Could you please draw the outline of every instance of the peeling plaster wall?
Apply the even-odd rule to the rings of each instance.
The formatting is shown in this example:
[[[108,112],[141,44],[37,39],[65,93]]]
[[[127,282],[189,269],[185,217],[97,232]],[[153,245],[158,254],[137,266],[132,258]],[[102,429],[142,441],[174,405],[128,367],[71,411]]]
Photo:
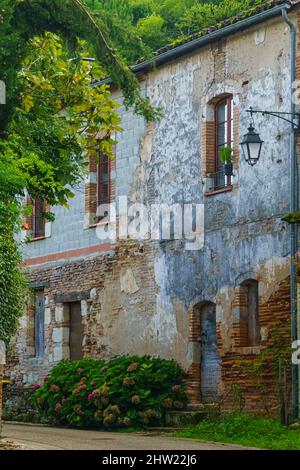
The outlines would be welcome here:
[[[201,142],[200,125],[207,101],[224,92],[232,93],[240,114],[240,137],[246,132],[249,120],[246,110],[250,105],[257,109],[277,109],[281,111],[289,111],[289,30],[279,18],[263,26],[237,35],[218,45],[214,45],[151,73],[147,83],[147,93],[154,105],[162,107],[164,114],[163,119],[150,128],[141,145],[141,159],[131,191],[132,200],[160,203],[203,203],[205,207],[205,245],[202,251],[185,251],[179,242],[163,242],[157,248],[155,264],[155,275],[159,290],[156,300],[157,312],[149,327],[153,330],[160,329],[164,332],[157,350],[165,352],[166,344],[180,343],[180,362],[186,367],[189,362],[186,328],[182,328],[183,336],[176,331],[176,310],[173,305],[179,303],[183,312],[200,301],[211,300],[218,301],[217,315],[220,322],[225,351],[231,348],[230,335],[232,323],[231,306],[233,299],[233,290],[239,277],[250,272],[255,274],[260,283],[260,295],[266,301],[282,279],[288,275],[288,262],[289,246],[287,226],[280,219],[288,211],[289,165],[289,126],[278,119],[256,116],[255,123],[265,143],[260,163],[253,170],[239,156],[239,166],[235,172],[234,191],[207,198],[203,194],[203,188],[199,170]],[[224,59],[222,64],[217,64],[220,53]]]
[[[283,122],[272,118],[257,116],[254,121],[265,143],[261,160],[256,167],[250,168],[242,159],[241,154],[235,173],[233,191],[206,197],[201,176],[201,122],[206,116],[209,101],[223,93],[233,93],[235,107],[239,110],[239,138],[246,132],[249,120],[246,111],[249,107],[289,111],[289,30],[280,18],[255,28],[250,29],[151,72],[143,84],[143,89],[153,105],[162,107],[164,114],[160,122],[146,125],[143,119],[120,107],[125,132],[117,136],[116,165],[116,196],[128,196],[129,201],[150,204],[198,203],[205,205],[205,246],[200,251],[186,251],[182,241],[132,243],[122,242],[109,256],[109,263],[97,257],[93,274],[87,274],[79,268],[73,272],[75,278],[67,277],[63,267],[56,282],[66,286],[66,290],[75,290],[81,275],[87,288],[94,292],[88,304],[82,303],[86,340],[84,347],[87,355],[106,358],[122,354],[148,354],[174,358],[186,369],[200,359],[199,344],[189,340],[190,312],[196,305],[207,301],[215,303],[223,352],[227,353],[232,347],[232,331],[235,319],[232,310],[235,288],[251,273],[259,282],[261,302],[266,302],[283,279],[288,276],[289,241],[286,224],[280,220],[288,210],[289,166],[289,126]],[[22,326],[17,343],[20,358],[26,347],[26,328]],[[63,224],[66,232],[73,228],[58,216],[53,229]],[[44,249],[39,247],[39,254],[51,253],[51,238]],[[53,364],[47,360],[39,370],[39,376]],[[57,287],[54,283],[49,290],[50,297]],[[49,329],[56,325],[52,314]],[[31,367],[27,360],[22,373]],[[37,280],[41,274],[35,270],[33,275]],[[122,102],[119,92],[113,97]],[[76,246],[82,246],[80,235]],[[26,375],[25,382],[33,383]]]

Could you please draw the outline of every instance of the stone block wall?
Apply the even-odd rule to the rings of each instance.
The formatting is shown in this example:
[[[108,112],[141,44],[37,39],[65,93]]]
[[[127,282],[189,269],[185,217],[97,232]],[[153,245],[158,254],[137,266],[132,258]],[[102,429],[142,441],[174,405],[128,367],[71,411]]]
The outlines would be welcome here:
[[[45,296],[45,354],[40,358],[35,356],[34,336],[30,327],[34,313],[34,303],[30,302],[21,323],[18,336],[12,346],[8,361],[9,375],[14,387],[30,387],[35,383],[39,383],[54,365],[63,358],[69,358],[69,312],[68,305],[73,302],[80,302],[84,337],[82,345],[84,356],[95,358],[110,358],[118,355],[148,352],[154,355],[159,354],[153,347],[147,351],[147,332],[141,337],[154,312],[156,287],[153,270],[154,248],[151,244],[146,245],[136,242],[129,242],[115,247],[114,253],[80,260],[74,260],[58,266],[48,266],[31,269],[27,273],[32,286]],[[126,344],[125,338],[130,339]]]
[[[31,404],[30,397],[33,392],[33,388],[29,387],[18,386],[14,386],[9,384],[5,384],[3,388],[3,420],[8,421],[31,422],[31,423],[40,422],[35,409]]]

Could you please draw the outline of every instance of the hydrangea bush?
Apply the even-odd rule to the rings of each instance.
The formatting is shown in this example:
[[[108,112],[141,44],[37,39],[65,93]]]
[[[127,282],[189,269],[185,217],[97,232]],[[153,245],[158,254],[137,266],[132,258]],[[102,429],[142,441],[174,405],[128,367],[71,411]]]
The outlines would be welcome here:
[[[138,427],[163,424],[166,410],[179,410],[185,407],[187,399],[182,380],[182,371],[175,361],[149,357],[125,356],[106,362],[100,360],[86,359],[78,361],[72,361],[63,360],[53,368],[49,376],[44,378],[43,384],[35,384],[32,401],[37,408],[40,419],[57,425],[70,426],[103,427],[107,428],[120,427]]]

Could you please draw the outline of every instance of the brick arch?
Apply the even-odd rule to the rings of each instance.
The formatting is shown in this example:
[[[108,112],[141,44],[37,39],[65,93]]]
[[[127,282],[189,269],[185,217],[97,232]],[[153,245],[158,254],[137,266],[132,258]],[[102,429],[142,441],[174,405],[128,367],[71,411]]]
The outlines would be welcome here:
[[[239,287],[240,285],[246,281],[253,280],[254,280],[258,281],[256,273],[253,271],[248,271],[244,273],[237,276],[234,281],[235,287]]]
[[[206,106],[214,106],[220,101],[226,98],[233,97],[234,95],[233,89],[231,92],[226,92],[220,93],[214,96],[206,103]]]
[[[216,87],[210,90],[209,94],[208,94],[201,100],[202,116],[203,121],[209,121],[214,120],[214,107],[217,102],[227,97],[233,96],[233,100],[235,107],[238,103],[239,99],[236,93],[236,88],[230,86],[226,87],[219,88],[221,87]]]
[[[206,104],[207,103],[211,102],[216,97],[228,94],[234,95],[237,91],[236,83],[232,80],[223,80],[223,79],[219,81],[215,81],[209,88],[206,92],[204,97],[203,98],[203,102],[204,100]]]

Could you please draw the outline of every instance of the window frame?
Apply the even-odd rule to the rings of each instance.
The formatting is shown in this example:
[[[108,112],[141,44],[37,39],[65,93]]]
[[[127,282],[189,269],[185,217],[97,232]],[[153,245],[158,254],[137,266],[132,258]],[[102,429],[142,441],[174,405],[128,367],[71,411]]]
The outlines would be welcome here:
[[[233,132],[233,95],[228,95],[221,98],[214,104],[214,118],[215,140],[214,144],[215,164],[215,190],[220,190],[226,188],[232,184],[231,177],[224,177],[224,184],[218,184],[218,175],[223,168],[224,168],[224,164],[220,164],[219,157],[219,149],[224,145],[228,145],[229,142],[232,148],[234,139]],[[227,125],[226,138],[226,142],[223,144],[218,144],[218,130],[220,125]],[[227,115],[225,121],[219,121],[218,113],[219,109],[222,104],[226,104],[227,110]]]
[[[99,161],[97,165],[97,206],[101,205],[102,204],[109,204],[111,201],[111,169],[110,158],[107,156],[102,155],[99,157]],[[107,201],[103,202],[102,200],[101,202],[101,187],[102,183],[101,179],[103,174],[101,162],[104,158],[107,159],[107,172],[108,176],[107,189]]]

